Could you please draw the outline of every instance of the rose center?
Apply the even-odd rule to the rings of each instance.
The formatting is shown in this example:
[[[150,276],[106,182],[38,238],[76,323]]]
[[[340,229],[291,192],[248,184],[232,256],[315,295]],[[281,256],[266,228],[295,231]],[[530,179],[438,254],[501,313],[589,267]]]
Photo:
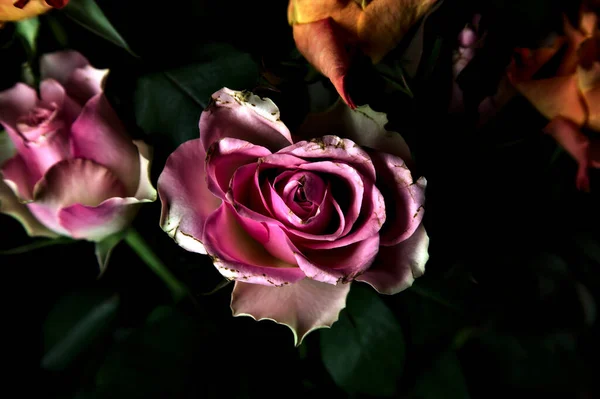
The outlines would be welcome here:
[[[17,119],[16,126],[18,130],[27,142],[31,142],[36,143],[45,140],[55,132],[64,126],[63,122],[56,118],[58,112],[56,108],[55,104],[51,104],[55,107],[52,110],[40,107],[36,107],[27,114]]]

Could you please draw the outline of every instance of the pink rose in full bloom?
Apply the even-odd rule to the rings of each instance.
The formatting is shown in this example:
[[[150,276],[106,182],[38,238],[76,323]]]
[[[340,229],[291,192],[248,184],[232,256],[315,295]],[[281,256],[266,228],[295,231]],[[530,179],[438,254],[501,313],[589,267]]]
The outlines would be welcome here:
[[[73,51],[46,54],[40,61],[42,80],[38,94],[35,89],[20,83],[0,93],[0,122],[6,131],[0,134],[0,162],[2,179],[0,183],[0,211],[16,217],[31,236],[65,236],[97,242],[97,256],[102,269],[106,263],[112,246],[106,238],[125,229],[134,217],[141,203],[155,201],[156,192],[149,179],[149,150],[143,142],[134,142],[128,137],[122,124],[104,95],[101,84],[108,71],[93,68],[81,54]]]
[[[271,100],[225,88],[213,95],[211,105],[202,113],[199,124],[201,137],[184,143],[170,156],[158,181],[158,191],[162,204],[161,227],[181,246],[187,250],[210,255],[218,271],[225,277],[235,281],[231,304],[234,316],[247,315],[259,319],[274,320],[291,328],[297,345],[311,330],[332,325],[344,307],[351,282],[355,280],[368,283],[381,293],[394,294],[410,286],[415,278],[422,274],[428,257],[428,237],[422,224],[425,184],[424,177],[414,181],[407,163],[411,162],[408,148],[400,135],[385,131],[386,117],[365,106],[352,110],[341,100],[326,113],[310,115],[294,137],[279,118],[279,110]]]

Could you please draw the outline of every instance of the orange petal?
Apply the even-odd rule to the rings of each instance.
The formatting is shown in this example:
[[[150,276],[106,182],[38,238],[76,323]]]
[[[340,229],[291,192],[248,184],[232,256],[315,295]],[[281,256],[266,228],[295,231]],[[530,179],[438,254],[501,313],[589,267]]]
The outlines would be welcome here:
[[[15,21],[33,17],[46,12],[53,8],[43,0],[30,0],[22,9],[15,6],[15,0],[0,0],[0,21]]]
[[[316,68],[324,75],[328,77],[331,81],[340,95],[351,108],[356,108],[347,91],[346,84],[346,78],[350,65],[350,58],[345,49],[339,28],[331,18],[321,20],[304,24],[295,24],[293,27],[293,34],[296,45],[301,54]]]
[[[369,1],[343,0],[290,0],[288,8],[288,20],[290,24],[296,24],[309,23],[328,18],[333,19],[349,41],[357,42],[364,53],[368,55],[374,63],[379,61],[398,44],[407,31],[435,4],[437,0],[373,0]]]
[[[600,131],[600,62],[594,62],[588,70],[579,66],[577,73],[579,86],[588,111],[588,127],[596,131]]]
[[[575,74],[573,75],[521,82],[516,85],[517,90],[526,98],[530,101],[535,108],[548,119],[552,119],[559,116],[566,118],[580,126],[586,121],[586,112],[579,95],[578,81]]]

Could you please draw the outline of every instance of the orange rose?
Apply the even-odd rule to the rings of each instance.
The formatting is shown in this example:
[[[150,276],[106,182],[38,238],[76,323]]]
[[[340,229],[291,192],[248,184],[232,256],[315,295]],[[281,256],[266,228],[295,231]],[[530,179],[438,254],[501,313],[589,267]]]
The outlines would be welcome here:
[[[544,131],[552,135],[557,141],[577,162],[579,166],[576,183],[579,189],[589,190],[589,180],[588,171],[589,167],[600,168],[600,142],[591,139],[579,130],[583,127],[600,133],[600,32],[598,28],[598,16],[583,7],[580,16],[578,27],[573,27],[565,17],[564,28],[564,35],[556,40],[552,47],[533,50],[527,49],[517,49],[521,60],[512,62],[508,70],[508,78],[517,90],[543,115],[550,120]],[[558,65],[550,74],[546,70],[541,78],[538,73],[556,57],[560,57]]]
[[[358,49],[371,58],[374,63],[378,62],[391,50],[396,47],[408,30],[429,10],[437,0],[290,0],[288,8],[288,21],[293,27],[293,35],[298,49],[310,63],[331,80],[341,97],[354,109],[354,105],[345,86],[345,80],[352,56],[347,50],[348,45],[351,49]]]

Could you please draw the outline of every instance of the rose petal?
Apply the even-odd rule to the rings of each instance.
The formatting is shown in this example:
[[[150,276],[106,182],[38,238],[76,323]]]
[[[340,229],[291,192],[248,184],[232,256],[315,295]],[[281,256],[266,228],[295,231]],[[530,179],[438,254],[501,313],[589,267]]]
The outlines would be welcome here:
[[[515,85],[517,89],[543,116],[551,120],[556,117],[566,117],[579,125],[583,124],[586,118],[585,110],[582,103],[578,86],[578,82],[575,74],[571,75],[522,82]]]
[[[367,283],[377,290],[379,293],[393,295],[411,286],[415,278],[421,276],[424,272],[429,256],[428,252],[429,238],[422,223],[415,231],[413,235],[406,240],[394,246],[381,247],[379,253],[372,266],[362,274],[354,279],[356,280]]]
[[[212,102],[201,115],[199,126],[203,146],[207,150],[214,142],[227,137],[245,140],[254,144],[265,147],[272,151],[276,151],[292,143],[290,132],[280,119],[279,109],[269,98],[263,99],[251,93],[231,90],[227,88],[223,88],[212,95]]]
[[[207,251],[213,258],[213,262],[221,274],[227,278],[258,284],[274,286],[279,286],[293,283],[305,277],[303,272],[296,265],[288,263],[272,255],[249,234],[239,223],[232,206],[224,202],[220,207],[208,217],[205,225],[203,241]],[[281,236],[275,237],[277,243],[281,243]],[[268,237],[264,245],[268,245],[268,240],[272,237]]]
[[[33,189],[38,179],[31,173],[21,155],[18,154],[3,163],[1,170],[3,180],[10,188],[15,195],[22,201],[33,200]]]
[[[293,36],[298,50],[306,59],[311,64],[324,75],[329,78],[336,89],[341,98],[352,108],[356,107],[348,92],[346,80],[350,66],[350,58],[345,48],[341,30],[331,18],[326,18],[313,22],[293,25]]]
[[[68,81],[64,85],[68,95],[79,103],[83,105],[90,99],[96,95],[102,93],[105,80],[107,78],[109,71],[108,69],[97,69],[88,65],[88,66],[74,70]]]
[[[71,133],[73,156],[77,158],[86,158],[106,167],[124,184],[127,196],[133,196],[138,188],[140,177],[140,168],[139,155],[136,147],[126,133],[122,123],[104,96],[99,94],[87,102],[80,115],[72,126]]]
[[[0,180],[0,212],[10,215],[20,222],[29,236],[34,237],[39,237],[37,236],[56,238],[58,234],[42,225],[31,213],[26,206],[20,202],[13,192],[4,182]]]
[[[343,247],[324,250],[316,250],[302,249],[302,253],[296,253],[296,258],[299,266],[309,278],[329,284],[336,284],[340,282],[347,282],[353,279],[359,274],[367,270],[374,260],[379,250],[379,236],[377,234],[357,242]]]
[[[75,102],[71,97],[67,96],[64,87],[59,84],[56,80],[50,79],[46,79],[40,83],[40,95],[42,102],[46,107],[50,108],[54,105],[60,111],[61,121],[66,122],[66,128],[69,128],[75,121],[81,112],[82,106]]]
[[[72,74],[76,69],[85,67],[91,64],[89,62],[80,52],[69,50],[67,51],[61,51],[45,54],[40,59],[40,72],[42,79],[52,78],[64,85],[66,84]]]
[[[79,204],[87,206],[97,206],[108,198],[125,196],[125,189],[118,179],[105,167],[90,160],[82,159],[72,159],[59,162],[49,169],[41,181],[34,187],[34,202],[51,206],[57,209],[75,204]]]
[[[156,200],[157,196],[157,192],[151,181],[151,169],[152,149],[146,143],[141,140],[134,140],[133,143],[138,149],[140,166],[140,180],[134,197],[139,200],[145,200],[152,202]]]
[[[327,135],[312,140],[299,142],[280,151],[278,154],[290,154],[303,159],[315,160],[324,159],[329,159],[334,160],[339,163],[346,163],[350,165],[360,172],[364,177],[374,181],[376,175],[374,166],[367,152],[358,146],[357,144],[350,140],[331,135]]]
[[[405,141],[398,133],[386,131],[385,126],[388,122],[386,114],[374,111],[367,105],[359,107],[354,110],[350,109],[343,101],[338,101],[328,110],[321,113],[310,113],[297,131],[298,137],[305,140],[331,135],[335,135],[349,140],[362,147],[366,147],[397,156],[402,159],[412,168],[410,151]]]
[[[69,234],[73,238],[99,242],[111,235],[119,232],[125,229],[131,222],[137,213],[141,204],[139,200],[131,198],[112,198],[108,199],[97,206],[88,206],[80,204],[75,204],[62,209],[58,213],[58,219],[59,223]]]
[[[4,1],[0,3],[0,21],[17,21],[33,17],[46,12],[51,9],[51,6],[47,4],[45,0],[30,0],[22,9],[14,6],[15,1]]]
[[[32,88],[22,83],[17,83],[12,88],[0,92],[0,122],[10,134],[10,132],[16,130],[16,122],[19,117],[28,113],[36,106],[38,99],[36,91]],[[16,145],[17,142],[17,137],[12,137]]]
[[[379,152],[370,154],[374,162],[378,175],[377,187],[381,189],[385,200],[386,220],[380,232],[381,244],[385,246],[394,245],[410,237],[420,224],[424,214],[423,209],[425,198],[426,179],[421,177],[417,182],[413,182],[412,174],[404,162],[400,158],[384,153]]]
[[[206,254],[206,250],[201,242],[204,232],[204,225],[208,216],[219,207],[221,201],[210,192],[206,184],[205,163],[206,154],[199,138],[182,143],[168,158],[165,166],[157,182],[159,196],[162,204],[160,223],[161,228],[183,248],[189,251]]]
[[[231,308],[234,316],[249,316],[257,320],[271,320],[289,327],[294,335],[294,345],[299,346],[308,333],[317,329],[329,327],[338,320],[339,313],[346,305],[346,298],[350,288],[349,284],[332,285],[320,283],[312,280],[305,279],[283,287],[268,287],[236,281],[231,298]]]
[[[207,185],[213,194],[223,200],[232,182],[234,172],[243,165],[256,162],[258,158],[272,154],[269,150],[263,147],[252,144],[244,140],[229,138],[224,138],[214,143],[209,149],[206,161]]]

